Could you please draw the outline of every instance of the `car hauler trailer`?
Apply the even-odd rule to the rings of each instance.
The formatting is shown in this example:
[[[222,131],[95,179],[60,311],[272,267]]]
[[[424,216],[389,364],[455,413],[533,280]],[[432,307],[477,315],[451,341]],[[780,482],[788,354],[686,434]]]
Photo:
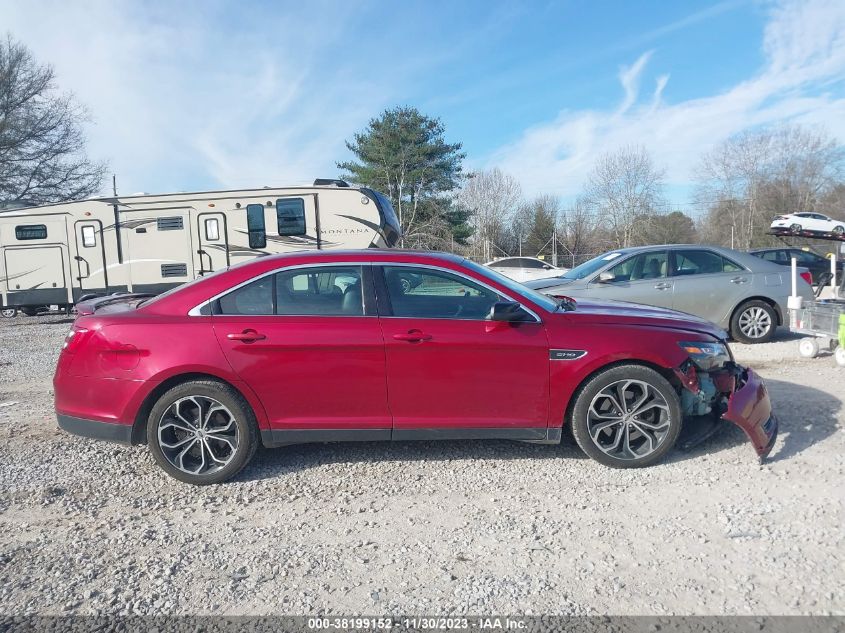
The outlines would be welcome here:
[[[381,248],[392,247],[399,241],[400,225],[390,202],[384,195],[366,188],[349,186],[345,181],[316,179],[313,186],[111,197],[0,211],[0,292],[3,307],[21,308],[30,313],[44,305],[57,305],[66,309],[84,297],[122,292],[159,293],[197,277],[261,255],[302,250]]]

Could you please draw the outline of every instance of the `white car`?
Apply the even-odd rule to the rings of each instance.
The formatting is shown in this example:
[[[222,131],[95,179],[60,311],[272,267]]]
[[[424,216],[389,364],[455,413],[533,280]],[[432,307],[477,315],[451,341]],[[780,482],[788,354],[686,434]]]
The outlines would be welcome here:
[[[802,212],[786,215],[776,216],[770,228],[775,231],[788,231],[796,234],[805,231],[810,232],[831,233],[841,236],[845,233],[845,221],[838,220],[834,220],[822,214],[813,212]]]
[[[537,258],[529,257],[505,257],[487,263],[484,265],[514,280],[521,282],[551,277],[560,275],[568,270],[564,268],[559,268]]]

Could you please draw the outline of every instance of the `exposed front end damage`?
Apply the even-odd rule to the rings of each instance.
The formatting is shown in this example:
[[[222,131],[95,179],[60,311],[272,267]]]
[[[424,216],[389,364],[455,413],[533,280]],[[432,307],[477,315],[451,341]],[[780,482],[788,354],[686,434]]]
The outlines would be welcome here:
[[[750,369],[738,365],[731,360],[705,370],[698,366],[694,360],[688,359],[674,371],[684,388],[681,391],[681,404],[684,417],[712,415],[713,421],[726,420],[741,428],[746,434],[754,447],[762,463],[772,450],[778,433],[778,423],[773,411],[767,390],[761,378]],[[699,435],[694,444],[711,435],[717,424],[713,424],[712,428]]]

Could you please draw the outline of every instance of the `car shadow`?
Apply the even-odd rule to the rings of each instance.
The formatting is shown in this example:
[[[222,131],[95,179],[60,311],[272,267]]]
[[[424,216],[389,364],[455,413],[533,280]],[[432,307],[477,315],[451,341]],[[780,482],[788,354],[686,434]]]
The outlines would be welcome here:
[[[260,449],[253,463],[238,476],[238,480],[263,480],[328,464],[424,461],[436,462],[472,460],[487,460],[588,459],[575,443],[568,432],[564,432],[561,445],[542,445],[502,440],[363,442],[307,444],[270,449]],[[843,405],[839,399],[825,392],[799,384],[775,380],[766,380],[780,426],[778,441],[767,461],[774,462],[790,459],[834,434],[838,430],[837,415]],[[664,463],[676,463],[744,445],[747,449],[749,461],[756,459],[756,453],[742,430],[729,422],[721,422],[715,434],[689,450],[674,449],[667,457]]]
[[[768,379],[765,380],[779,425],[778,439],[772,452],[767,459],[767,463],[782,461],[795,457],[805,450],[833,435],[838,429],[837,415],[842,408],[842,401],[829,393],[797,383]],[[738,445],[746,445],[751,455],[755,455],[754,450],[744,432],[731,422],[723,422],[717,432],[711,437],[687,451],[677,450],[672,452],[668,461],[680,461],[729,449]]]

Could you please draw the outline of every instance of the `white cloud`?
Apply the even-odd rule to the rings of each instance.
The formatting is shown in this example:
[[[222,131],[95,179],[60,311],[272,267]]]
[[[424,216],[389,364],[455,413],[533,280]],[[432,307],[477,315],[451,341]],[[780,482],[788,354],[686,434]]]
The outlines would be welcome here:
[[[514,142],[498,149],[485,161],[488,166],[496,165],[517,177],[528,192],[550,191],[566,196],[576,195],[597,158],[603,153],[625,145],[640,144],[648,148],[658,165],[666,169],[669,185],[682,186],[688,183],[701,154],[729,136],[749,127],[786,121],[823,125],[832,133],[845,141],[845,103],[841,83],[845,69],[845,2],[819,0],[810,2],[790,2],[778,5],[771,10],[763,41],[766,64],[755,76],[719,94],[670,104],[663,102],[662,93],[668,81],[667,74],[659,77],[650,103],[638,104],[639,81],[651,53],[645,53],[619,75],[624,97],[614,111],[584,110],[564,110],[553,120],[528,129]]]
[[[30,48],[39,61],[53,64],[60,89],[70,89],[92,114],[88,151],[93,158],[108,160],[123,192],[289,184],[337,174],[332,158],[344,155],[344,140],[393,96],[385,89],[374,90],[360,77],[345,75],[342,63],[329,65],[319,58],[354,19],[353,10],[332,2],[261,12],[254,5],[195,0],[185,3],[138,3],[130,0],[70,2],[37,0],[19,3],[3,3],[0,14],[1,27]]]

